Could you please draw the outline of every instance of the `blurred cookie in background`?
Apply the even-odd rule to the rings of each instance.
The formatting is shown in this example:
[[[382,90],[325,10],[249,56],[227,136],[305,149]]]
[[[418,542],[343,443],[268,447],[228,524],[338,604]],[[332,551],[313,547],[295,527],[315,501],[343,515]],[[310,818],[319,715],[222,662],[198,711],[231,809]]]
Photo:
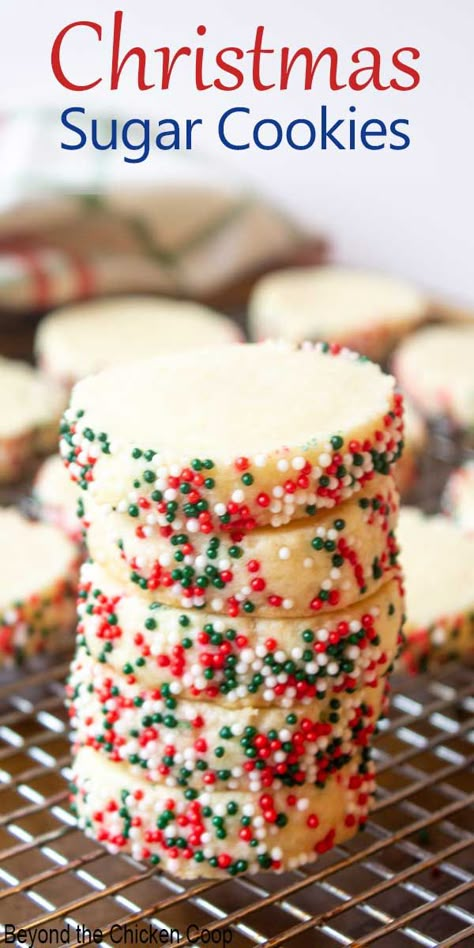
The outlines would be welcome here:
[[[469,460],[452,472],[447,482],[442,499],[442,505],[444,510],[456,523],[463,531],[474,534],[474,460]]]
[[[445,421],[453,431],[466,432],[470,438],[474,435],[474,325],[437,325],[424,328],[402,342],[394,355],[392,369],[401,386],[427,420],[433,422]]]
[[[36,457],[55,451],[58,440],[59,421],[66,404],[64,393],[61,388],[44,374],[25,363],[0,357],[0,401],[2,408],[0,415],[0,484],[12,484],[20,480],[29,473]]]
[[[4,508],[0,513],[0,667],[20,665],[33,656],[65,646],[68,635],[73,640],[78,567],[76,546],[56,527],[29,520],[13,508]]]
[[[425,320],[429,313],[429,300],[413,285],[383,273],[341,266],[322,266],[284,269],[264,276],[256,285],[249,303],[249,331],[253,339],[282,338],[298,343],[308,340],[334,342],[362,353],[377,361],[383,361],[398,340]]]
[[[79,492],[69,475],[60,456],[56,454],[45,460],[38,471],[33,485],[32,496],[35,514],[41,521],[50,523],[59,528],[75,543],[80,543],[82,538],[82,529],[80,520],[78,516]]]
[[[402,454],[395,466],[394,473],[394,478],[401,495],[405,497],[412,489],[416,483],[420,472],[420,464],[422,456],[428,445],[428,430],[423,418],[414,406],[410,399],[404,398],[404,446]]]
[[[147,296],[125,296],[94,300],[60,308],[43,318],[38,327],[35,343],[36,358],[42,369],[68,389],[77,381],[106,367],[116,364],[153,355],[240,341],[242,337],[239,329],[233,321],[198,303]]]
[[[438,663],[453,657],[462,657],[474,648],[474,539],[465,535],[459,527],[443,515],[428,516],[414,507],[402,507],[398,527],[401,563],[406,586],[406,622],[404,628],[406,643],[401,662],[411,671],[423,670],[430,662]]]

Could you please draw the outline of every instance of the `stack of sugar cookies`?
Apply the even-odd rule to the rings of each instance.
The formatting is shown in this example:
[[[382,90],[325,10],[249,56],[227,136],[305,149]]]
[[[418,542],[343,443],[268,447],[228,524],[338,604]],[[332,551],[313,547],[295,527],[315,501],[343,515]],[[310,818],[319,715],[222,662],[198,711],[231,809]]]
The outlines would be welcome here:
[[[82,568],[77,647],[68,686],[74,745],[74,804],[81,826],[113,852],[124,851],[186,878],[296,868],[352,836],[367,818],[374,789],[374,771],[370,756],[373,734],[385,704],[387,675],[398,649],[403,603],[395,533],[399,502],[391,471],[402,449],[402,405],[391,378],[373,364],[340,347],[264,343],[203,349],[110,368],[77,384],[62,426],[61,454],[72,478],[83,490],[84,523],[90,559]]]

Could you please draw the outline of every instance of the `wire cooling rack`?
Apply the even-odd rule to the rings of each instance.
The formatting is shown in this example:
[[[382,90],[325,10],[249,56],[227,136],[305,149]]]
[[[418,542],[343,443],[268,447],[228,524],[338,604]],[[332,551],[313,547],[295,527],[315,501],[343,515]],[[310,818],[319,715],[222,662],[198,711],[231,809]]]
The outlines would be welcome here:
[[[95,930],[95,941],[106,946],[120,944],[229,945],[233,948],[265,945],[269,948],[324,948],[336,945],[379,946],[386,947],[474,945],[474,876],[473,791],[474,695],[472,670],[461,664],[446,667],[438,676],[395,679],[390,718],[384,722],[375,747],[379,786],[376,805],[364,833],[308,867],[281,875],[264,874],[216,882],[182,883],[122,855],[112,856],[77,830],[68,807],[69,752],[66,714],[63,704],[63,683],[68,664],[65,659],[0,688],[0,921],[24,929],[23,942],[29,944],[36,930],[39,944],[88,944],[88,929]],[[4,928],[0,942],[13,941],[12,929]]]

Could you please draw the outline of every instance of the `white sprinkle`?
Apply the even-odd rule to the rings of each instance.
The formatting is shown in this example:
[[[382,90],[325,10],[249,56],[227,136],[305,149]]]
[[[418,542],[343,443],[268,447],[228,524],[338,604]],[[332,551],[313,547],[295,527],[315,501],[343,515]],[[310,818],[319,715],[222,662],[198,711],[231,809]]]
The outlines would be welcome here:
[[[301,798],[301,799],[297,801],[296,807],[298,811],[304,811],[308,808],[309,804],[309,800],[306,798]]]

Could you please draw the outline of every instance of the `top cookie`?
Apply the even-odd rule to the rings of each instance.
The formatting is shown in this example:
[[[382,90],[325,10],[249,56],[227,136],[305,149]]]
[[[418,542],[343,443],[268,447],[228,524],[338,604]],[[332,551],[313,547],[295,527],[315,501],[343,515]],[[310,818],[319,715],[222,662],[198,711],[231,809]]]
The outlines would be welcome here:
[[[251,333],[254,339],[279,338],[300,342],[308,339],[338,342],[376,359],[383,358],[396,340],[423,320],[426,316],[428,307],[427,300],[415,287],[385,274],[337,266],[296,268],[276,271],[259,280],[250,302],[250,321]]]
[[[438,325],[425,328],[406,340],[395,353],[393,364],[394,371],[403,388],[426,417],[432,419],[442,416],[448,417],[457,428],[474,429],[474,378],[473,374],[474,352],[474,325]]]
[[[261,524],[278,525],[344,501],[372,478],[373,472],[388,473],[400,454],[402,441],[402,403],[394,388],[394,380],[371,363],[346,350],[331,349],[325,344],[297,349],[288,344],[227,346],[164,357],[112,368],[76,385],[62,428],[61,452],[73,478],[84,488],[90,487],[97,502],[111,504],[134,517],[152,517],[154,508],[166,513],[175,530],[179,520],[188,531],[235,530],[245,532]]]
[[[239,341],[240,332],[233,322],[210,309],[197,303],[152,297],[128,296],[95,300],[67,306],[52,312],[41,321],[36,338],[35,347],[38,360],[44,369],[64,384],[69,385],[108,366],[157,354]]]

